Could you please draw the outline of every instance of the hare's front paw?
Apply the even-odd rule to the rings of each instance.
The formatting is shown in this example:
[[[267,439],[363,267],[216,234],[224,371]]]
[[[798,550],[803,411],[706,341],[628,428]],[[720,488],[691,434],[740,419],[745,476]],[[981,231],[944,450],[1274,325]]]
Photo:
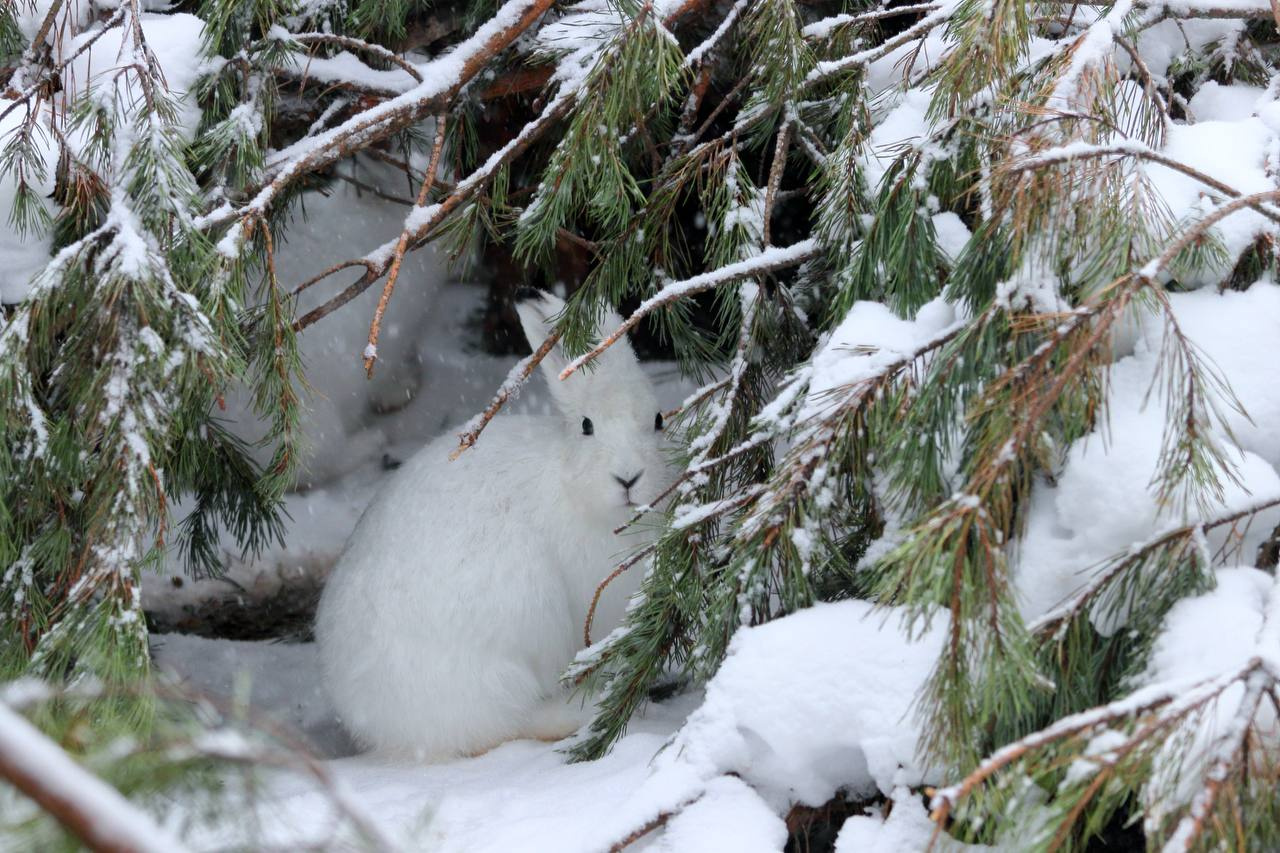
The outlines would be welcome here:
[[[579,698],[554,697],[543,702],[532,711],[523,733],[524,737],[547,742],[554,742],[562,740],[572,735],[591,721],[593,714],[592,706],[583,707]]]

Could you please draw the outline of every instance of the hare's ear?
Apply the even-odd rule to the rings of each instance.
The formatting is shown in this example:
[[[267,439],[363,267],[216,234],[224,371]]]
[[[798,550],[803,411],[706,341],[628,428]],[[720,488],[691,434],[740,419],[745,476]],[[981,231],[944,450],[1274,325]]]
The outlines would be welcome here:
[[[536,350],[554,329],[556,319],[565,307],[564,301],[549,293],[526,287],[518,290],[518,300],[515,306],[526,338],[532,350]],[[559,383],[558,374],[569,363],[561,346],[558,342],[541,362],[541,367],[554,389]]]

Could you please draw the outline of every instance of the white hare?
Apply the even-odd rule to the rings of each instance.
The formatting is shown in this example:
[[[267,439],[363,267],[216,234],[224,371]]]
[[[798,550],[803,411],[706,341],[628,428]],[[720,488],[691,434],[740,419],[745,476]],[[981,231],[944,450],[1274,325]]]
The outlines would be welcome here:
[[[594,370],[558,380],[566,359],[558,345],[542,363],[559,416],[500,416],[490,424],[475,447],[450,462],[456,439],[450,434],[433,441],[400,468],[362,516],[325,589],[317,614],[316,631],[327,689],[345,726],[367,748],[434,761],[478,753],[507,740],[526,737],[554,740],[569,735],[584,722],[585,712],[567,698],[557,678],[581,647],[584,618],[598,584],[638,542],[611,531],[670,484],[671,475],[662,450],[662,419],[651,387],[625,340],[603,353]],[[535,347],[545,338],[564,302],[544,294],[516,306],[527,338]],[[595,613],[594,631],[599,637],[617,624],[640,572],[628,572],[608,587]]]

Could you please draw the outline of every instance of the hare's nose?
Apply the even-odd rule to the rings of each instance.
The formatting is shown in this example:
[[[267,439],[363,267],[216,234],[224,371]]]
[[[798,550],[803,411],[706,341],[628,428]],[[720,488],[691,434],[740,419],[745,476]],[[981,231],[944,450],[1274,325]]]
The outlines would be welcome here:
[[[615,480],[626,489],[629,489],[635,485],[641,477],[643,473],[643,469],[629,479],[613,475]]]

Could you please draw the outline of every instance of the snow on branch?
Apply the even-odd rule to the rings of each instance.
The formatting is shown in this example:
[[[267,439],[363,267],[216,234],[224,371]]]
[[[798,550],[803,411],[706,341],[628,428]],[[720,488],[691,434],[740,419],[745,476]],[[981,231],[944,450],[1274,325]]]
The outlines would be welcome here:
[[[1243,0],[1239,3],[1191,3],[1136,0],[1131,5],[1132,9],[1152,12],[1157,16],[1156,20],[1169,19],[1212,19],[1229,20],[1274,19],[1274,13],[1269,3],[1250,2]],[[1103,3],[1078,4],[1070,0],[1041,0],[1048,5],[1101,7]]]
[[[1023,158],[1011,161],[1000,170],[1007,173],[1017,173],[1085,159],[1100,159],[1110,157],[1134,157],[1161,165],[1181,173],[1198,181],[1232,199],[1242,198],[1244,194],[1216,178],[1164,154],[1137,140],[1124,140],[1105,144],[1094,144],[1078,141],[1048,149]],[[1260,201],[1251,201],[1246,205],[1280,224],[1280,209]]]
[[[946,23],[954,13],[956,3],[947,1],[919,21],[897,35],[874,47],[838,59],[819,62],[805,79],[805,84],[813,84],[829,79],[838,74],[867,65],[890,54],[901,46],[922,38],[932,30]]]
[[[742,279],[798,265],[816,256],[819,250],[816,239],[809,238],[785,247],[770,247],[751,257],[668,285],[646,300],[614,331],[592,350],[573,360],[560,374],[560,379],[567,379],[571,374],[597,358],[651,313],[682,298]]]
[[[353,50],[365,52],[384,61],[394,64],[400,68],[419,84],[424,82],[423,75],[415,65],[394,52],[380,45],[349,36],[318,32],[289,34],[288,38],[301,44],[330,44]]]
[[[459,435],[460,445],[451,455],[451,459],[456,457],[475,444],[483,430],[511,397],[515,395],[560,339],[560,332],[554,331],[546,338],[532,354],[519,362],[514,366],[498,390],[488,407],[465,425]]]
[[[1091,580],[1062,604],[1038,618],[1029,628],[1032,633],[1043,634],[1062,629],[1127,569],[1141,563],[1146,557],[1159,550],[1191,542],[1199,535],[1208,530],[1235,523],[1280,505],[1280,495],[1254,501],[1240,509],[1214,518],[1177,527],[1133,546],[1125,553],[1114,558]]]
[[[458,184],[444,200],[426,207],[415,207],[405,219],[405,228],[410,229],[409,248],[413,249],[423,244],[435,228],[477,192],[506,164],[521,154],[572,108],[576,93],[570,91],[561,93],[547,105],[538,117],[523,127],[519,133]],[[295,322],[295,331],[305,329],[352,300],[388,272],[397,240],[391,240],[361,258],[348,260],[334,266],[300,286],[298,290],[342,269],[358,266],[365,267],[366,273],[330,300],[312,310]]]
[[[0,775],[56,819],[92,850],[146,853],[181,853],[187,849],[180,840],[164,829],[112,787],[82,767],[34,726],[4,704],[0,704]]]
[[[303,140],[278,152],[276,161],[267,167],[271,179],[237,215],[244,217],[262,215],[292,180],[342,159],[356,149],[436,113],[456,96],[488,63],[496,54],[505,49],[538,20],[552,6],[552,0],[509,0],[470,37],[443,56],[417,68],[423,82],[404,93],[360,112],[334,128]],[[202,224],[207,227],[228,221],[219,217],[206,219]]]
[[[1211,679],[1190,682],[1182,681],[1151,685],[1109,704],[1064,717],[1047,727],[1005,746],[994,752],[960,782],[935,791],[930,803],[933,820],[941,825],[955,805],[994,774],[1036,749],[1095,729],[1120,720],[1161,708],[1165,716],[1178,716],[1211,700],[1258,669],[1262,664],[1256,657],[1235,670]]]

